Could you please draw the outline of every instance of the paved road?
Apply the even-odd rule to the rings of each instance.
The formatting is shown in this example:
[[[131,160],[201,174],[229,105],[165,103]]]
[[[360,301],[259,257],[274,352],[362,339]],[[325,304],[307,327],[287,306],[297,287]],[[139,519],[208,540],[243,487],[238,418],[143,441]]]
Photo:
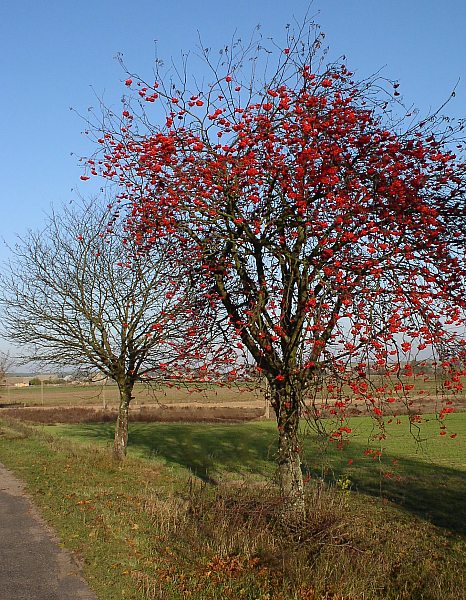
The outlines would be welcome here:
[[[60,548],[57,540],[44,523],[29,500],[24,494],[23,486],[0,462],[0,600],[98,600],[96,595],[91,591],[80,575],[79,570],[69,554]]]

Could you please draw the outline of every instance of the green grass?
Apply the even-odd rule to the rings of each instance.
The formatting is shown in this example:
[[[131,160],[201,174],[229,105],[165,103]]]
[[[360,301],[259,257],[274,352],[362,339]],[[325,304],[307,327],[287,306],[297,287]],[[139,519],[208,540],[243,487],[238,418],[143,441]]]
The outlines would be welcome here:
[[[304,460],[310,479],[308,483],[308,523],[298,532],[284,528],[274,515],[276,501],[273,488],[262,483],[272,476],[276,436],[272,423],[221,425],[167,423],[131,424],[129,458],[123,466],[111,460],[112,424],[44,427],[25,426],[14,421],[0,423],[0,460],[24,479],[45,517],[55,526],[65,544],[84,558],[84,573],[102,600],[152,600],[157,598],[207,600],[246,598],[252,600],[316,600],[320,598],[435,600],[454,600],[464,597],[464,507],[465,487],[464,440],[466,436],[466,414],[454,414],[448,419],[449,432],[458,432],[458,438],[440,437],[437,422],[429,420],[423,429],[429,441],[420,446],[401,423],[382,444],[386,449],[380,458],[363,454],[368,447],[381,447],[370,438],[375,433],[369,419],[359,418],[349,422],[355,433],[350,445],[324,447],[314,434],[304,432]],[[339,483],[327,489],[320,478]],[[395,498],[401,507],[394,506],[386,498]],[[430,522],[444,526],[436,529]],[[345,490],[350,479],[351,491]]]
[[[303,461],[308,477],[336,481],[342,478],[348,479],[353,490],[387,498],[440,526],[466,533],[466,447],[466,413],[451,414],[448,420],[449,435],[439,436],[439,424],[434,417],[425,416],[420,430],[421,440],[417,431],[410,433],[407,419],[403,417],[387,426],[387,437],[383,440],[373,440],[381,433],[369,417],[357,417],[347,421],[354,434],[342,445],[322,441],[308,429],[303,428]],[[162,460],[164,464],[177,469],[185,469],[207,482],[245,478],[272,477],[274,472],[274,456],[276,444],[275,424],[269,422],[215,425],[180,423],[132,423],[130,427],[129,454],[133,457]],[[84,443],[94,442],[111,447],[114,428],[112,423],[98,424],[48,426],[45,431]],[[453,431],[458,435],[455,439],[449,438]]]

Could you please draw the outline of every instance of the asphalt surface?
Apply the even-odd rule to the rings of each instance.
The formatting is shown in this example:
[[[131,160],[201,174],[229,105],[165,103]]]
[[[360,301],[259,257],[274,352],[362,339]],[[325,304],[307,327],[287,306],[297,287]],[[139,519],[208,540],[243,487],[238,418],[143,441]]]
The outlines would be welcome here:
[[[81,576],[78,565],[74,562],[72,556],[60,548],[58,540],[40,517],[32,504],[25,494],[23,484],[18,480],[0,463],[0,600],[98,600],[96,595],[91,591]]]

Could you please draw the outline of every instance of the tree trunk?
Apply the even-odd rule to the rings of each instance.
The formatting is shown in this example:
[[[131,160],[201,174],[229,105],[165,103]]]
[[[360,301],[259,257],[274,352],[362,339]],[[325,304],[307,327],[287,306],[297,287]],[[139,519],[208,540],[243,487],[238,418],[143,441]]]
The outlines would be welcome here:
[[[127,449],[128,435],[128,420],[129,406],[132,396],[132,386],[125,384],[118,384],[120,393],[120,401],[118,415],[115,430],[113,451],[113,455],[116,460],[121,461],[125,458]]]
[[[287,521],[301,522],[305,515],[304,491],[303,476],[301,468],[300,445],[298,437],[299,417],[299,395],[289,383],[280,388],[272,388],[272,403],[276,413],[278,429],[278,451],[277,455],[278,471],[278,481],[281,493],[284,500],[284,516]]]

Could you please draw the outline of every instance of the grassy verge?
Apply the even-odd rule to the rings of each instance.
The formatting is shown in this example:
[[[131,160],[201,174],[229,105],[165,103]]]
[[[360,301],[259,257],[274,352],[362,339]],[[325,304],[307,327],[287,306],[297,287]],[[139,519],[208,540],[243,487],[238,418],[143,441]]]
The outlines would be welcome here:
[[[350,419],[347,424],[353,430],[350,441],[323,442],[307,428],[303,430],[303,461],[309,480],[344,481],[352,490],[390,499],[437,525],[466,534],[466,457],[464,440],[466,440],[466,413],[451,414],[448,421],[449,435],[439,436],[439,424],[433,416],[425,415],[420,436],[410,433],[407,418],[403,417],[387,425],[387,439],[377,440],[380,431],[369,416]],[[132,423],[130,428],[129,449],[131,456],[148,459],[153,458],[172,468],[189,470],[195,476],[209,483],[273,477],[276,439],[275,425],[270,422],[252,422],[241,424],[163,423]],[[110,423],[78,425],[59,425],[46,428],[47,432],[82,442],[94,442],[111,447],[115,427]]]
[[[462,554],[465,538],[447,529],[441,529],[379,498],[371,497],[347,489],[349,479],[355,489],[371,491],[371,479],[380,468],[380,459],[363,453],[370,430],[361,430],[361,460],[367,460],[367,472],[348,463],[351,445],[338,450],[332,446],[319,473],[333,474],[339,485],[327,487],[318,476],[317,464],[310,464],[315,448],[306,459],[311,477],[307,486],[308,522],[298,529],[285,527],[280,518],[280,503],[273,488],[265,483],[272,471],[274,432],[270,424],[214,425],[164,424],[132,424],[130,455],[125,465],[113,464],[106,444],[111,437],[111,424],[56,427],[53,433],[10,421],[0,426],[0,460],[24,479],[46,518],[56,527],[64,543],[83,557],[85,574],[102,600],[193,598],[197,600],[240,598],[267,600],[334,598],[407,599],[455,599],[463,597]],[[404,480],[407,489],[418,475],[433,490],[440,477],[459,493],[458,485],[447,470],[461,472],[461,452],[454,456],[453,445],[432,447],[430,462],[425,455],[411,454],[409,436],[389,450],[409,457],[408,476]],[[196,475],[224,481],[215,486],[204,483]],[[389,485],[397,479],[383,478]]]

